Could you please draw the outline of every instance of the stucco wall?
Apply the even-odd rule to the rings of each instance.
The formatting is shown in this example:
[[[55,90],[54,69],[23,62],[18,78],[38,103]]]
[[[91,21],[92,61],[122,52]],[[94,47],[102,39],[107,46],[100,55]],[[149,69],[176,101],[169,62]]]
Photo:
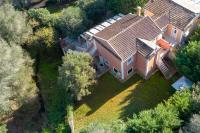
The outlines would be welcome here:
[[[137,57],[136,62],[136,66],[135,64],[137,72],[142,76],[145,77],[146,71],[146,58],[145,60],[144,56],[141,55],[141,54],[137,52],[136,57]]]
[[[152,55],[154,56],[150,57],[150,59],[148,59],[147,64],[147,74],[146,72],[147,75],[146,76],[152,75],[150,74],[155,71],[157,67],[156,64],[156,55]]]
[[[136,54],[132,56],[131,56],[133,60],[134,61],[130,64],[128,64],[128,60],[127,59],[124,63],[124,76],[126,80],[133,72],[134,73],[135,70],[136,58],[137,57]],[[132,73],[129,74],[128,75],[128,70],[132,69],[131,68],[133,69]]]
[[[177,28],[171,24],[168,24],[166,33],[165,34],[172,37],[177,41],[175,42],[179,42],[177,43],[181,42],[183,33],[183,31]],[[175,37],[173,36],[172,35],[173,29],[176,28],[176,33]]]
[[[99,56],[101,56],[109,62],[109,67],[112,71],[113,67],[116,68],[120,73],[121,71],[121,61],[117,58],[115,56],[102,46],[102,44],[101,44],[97,41],[95,41],[97,49]]]

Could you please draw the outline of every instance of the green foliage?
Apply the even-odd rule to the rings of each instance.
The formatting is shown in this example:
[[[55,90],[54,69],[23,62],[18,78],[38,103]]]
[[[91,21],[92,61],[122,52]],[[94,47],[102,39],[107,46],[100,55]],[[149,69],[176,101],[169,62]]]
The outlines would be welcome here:
[[[191,36],[189,38],[190,41],[200,41],[200,25],[198,25],[197,30],[196,28],[195,32],[193,32]]]
[[[192,117],[191,117],[189,122],[185,124],[182,128],[182,132],[185,133],[198,133],[200,130],[200,115],[198,114],[193,114]]]
[[[103,124],[98,122],[92,122],[94,123],[90,123],[87,127],[80,130],[80,133],[110,133],[108,125]]]
[[[62,31],[63,35],[66,35],[72,37],[76,37],[81,33],[86,30],[87,24],[88,26],[88,21],[86,17],[85,12],[78,7],[71,7],[73,6],[69,7],[65,9],[63,9],[61,17],[61,20],[59,25],[59,29]]]
[[[136,7],[139,6],[144,6],[144,4],[148,1],[146,0],[108,0],[108,3],[107,4],[109,9],[115,13],[127,13],[134,12]]]
[[[186,89],[184,90],[183,90],[179,92],[177,92],[171,97],[170,98],[166,103],[166,105],[170,108],[176,108],[178,110],[179,114],[180,114],[184,116],[186,114],[191,112],[191,107],[192,103],[191,94],[190,90]]]
[[[4,124],[0,124],[0,133],[6,133],[7,131],[6,125]]]
[[[56,30],[54,28],[50,27],[43,27],[45,28],[41,28],[35,31],[33,35],[30,37],[28,41],[29,45],[34,45],[39,50],[41,54],[46,55],[52,55],[52,52],[57,52],[59,51],[54,50],[58,48],[57,44],[58,42],[58,34]],[[34,48],[33,50],[35,50]]]
[[[196,84],[198,85],[193,85],[192,94],[192,102],[193,102],[192,104],[193,108],[192,106],[193,111],[197,112],[197,114],[200,110],[200,84]]]
[[[83,128],[78,132],[83,133],[125,133],[126,125],[123,121],[119,120],[115,121],[110,124],[103,124],[99,122],[91,122],[87,127]]]
[[[185,75],[192,80],[196,82],[196,81],[200,80],[200,51],[200,42],[196,41],[191,41],[193,42],[189,42],[189,44],[185,47],[183,48],[179,51],[178,52],[176,56],[175,63],[177,68],[181,73]]]
[[[95,83],[95,71],[91,66],[93,60],[91,56],[87,53],[80,52],[70,51],[63,57],[63,63],[61,67],[59,67],[59,76],[58,80],[61,87],[62,88],[63,88],[68,92],[76,99],[78,100],[82,98],[82,97],[90,94],[90,91],[88,87],[94,83]]]
[[[25,14],[19,11],[16,11],[12,5],[8,4],[4,4],[0,6],[0,36],[5,40],[10,43],[10,42],[14,42],[20,44],[24,43],[28,37],[28,36],[31,32],[31,30],[30,26],[27,25],[26,21]]]
[[[0,39],[0,58],[1,56],[0,63],[0,87],[0,116],[2,117],[10,115],[16,110],[31,99],[36,97],[37,96],[37,92],[36,85],[32,78],[33,74],[33,71],[32,66],[33,62],[29,57],[21,48],[21,47],[16,45],[12,43],[9,43],[12,45],[8,45],[4,40]]]
[[[133,118],[128,120],[127,125],[127,132],[162,132],[167,129],[170,130],[179,126],[180,126],[181,121],[178,117],[178,114],[176,110],[172,108],[166,108],[163,104],[159,104],[154,110],[149,110],[140,112],[139,115],[134,115]]]
[[[163,105],[162,103],[158,105],[155,109],[152,109],[145,111],[140,112],[138,115],[134,114],[133,118],[128,120],[127,125],[127,132],[172,132],[172,130],[180,126],[182,121],[179,117],[189,112],[191,105],[191,94],[189,90],[182,90],[184,91],[177,92],[167,101]]]
[[[29,19],[33,21],[35,20],[35,21],[39,22],[40,27],[41,25],[44,26],[56,25],[58,23],[59,19],[59,17],[51,14],[50,13],[46,8],[40,8],[38,9],[32,9],[28,10]]]
[[[104,0],[78,0],[77,2],[77,6],[79,7],[86,12],[87,18],[93,22],[94,23],[99,23],[103,17],[104,15],[105,17],[106,9],[106,1]]]

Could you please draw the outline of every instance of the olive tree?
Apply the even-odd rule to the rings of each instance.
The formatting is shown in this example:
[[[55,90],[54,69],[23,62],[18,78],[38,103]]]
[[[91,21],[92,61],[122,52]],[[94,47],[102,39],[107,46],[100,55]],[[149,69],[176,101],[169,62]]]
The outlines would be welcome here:
[[[91,93],[89,86],[95,83],[95,71],[91,65],[93,60],[91,56],[87,53],[81,52],[69,51],[63,58],[63,63],[61,67],[59,67],[59,79],[58,77],[59,83],[62,88],[66,89],[66,91],[70,93],[76,100],[80,100],[82,97],[87,95]]]
[[[14,42],[20,44],[24,42],[28,37],[28,36],[31,32],[31,29],[26,22],[26,18],[25,14],[19,11],[15,10],[13,6],[10,4],[9,4],[5,3],[7,4],[2,4],[0,7],[0,36],[5,40],[10,43],[10,42]]]
[[[0,39],[0,119],[2,118],[10,115],[15,111],[20,108],[23,104],[28,102],[29,100],[34,99],[37,95],[37,90],[36,85],[32,77],[33,75],[33,71],[32,66],[33,62],[29,57],[22,49],[20,46],[13,44],[13,42],[10,46],[7,42],[2,39]]]

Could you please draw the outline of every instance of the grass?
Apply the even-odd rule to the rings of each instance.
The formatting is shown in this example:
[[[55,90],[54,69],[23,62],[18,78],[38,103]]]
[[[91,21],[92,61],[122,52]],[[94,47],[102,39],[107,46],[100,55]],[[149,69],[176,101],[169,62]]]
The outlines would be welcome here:
[[[171,96],[173,92],[172,93],[171,85],[177,78],[168,81],[164,79],[160,72],[155,73],[150,79],[145,81],[139,75],[135,75],[125,83],[121,83],[117,80],[110,74],[108,73],[104,75],[98,80],[98,84],[93,88],[93,93],[89,96],[84,98],[81,102],[76,104],[75,113],[74,111],[75,121],[75,126],[76,130],[80,129],[91,122],[98,121],[106,123],[110,123],[114,120],[121,118],[121,119],[125,119],[133,114],[143,110],[155,107],[159,103]]]

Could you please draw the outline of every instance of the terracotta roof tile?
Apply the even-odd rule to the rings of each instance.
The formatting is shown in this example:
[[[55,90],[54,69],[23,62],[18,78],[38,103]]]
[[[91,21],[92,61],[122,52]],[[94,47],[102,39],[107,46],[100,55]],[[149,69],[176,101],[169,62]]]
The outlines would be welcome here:
[[[113,35],[109,35],[108,31],[113,30],[113,28],[116,28],[114,24],[114,27],[112,24],[109,28],[108,26],[109,30],[107,29],[103,30],[100,34],[95,34],[96,38],[100,38],[105,39],[105,40],[109,46],[106,47],[110,48],[111,47],[119,56],[122,60],[126,60],[130,55],[135,54],[137,50],[136,45],[136,40],[137,38],[141,38],[147,40],[152,40],[156,38],[160,33],[161,35],[161,31],[159,28],[153,21],[150,17],[144,17],[142,18],[141,18],[136,21],[132,21],[132,24],[129,24],[129,26],[125,28],[122,29],[124,30],[114,30],[115,32],[115,34],[111,33]],[[108,37],[104,36],[106,35],[110,36]],[[124,19],[123,17],[122,20]],[[133,16],[135,16],[134,14]]]
[[[154,20],[159,18],[164,14],[168,13],[169,18],[169,22],[178,28],[182,30],[186,27],[195,16],[195,14],[187,9],[177,4],[170,0],[153,0],[155,1],[149,0],[149,2],[145,5],[145,9],[153,13],[155,15],[151,17],[153,18],[151,19],[155,19]]]

